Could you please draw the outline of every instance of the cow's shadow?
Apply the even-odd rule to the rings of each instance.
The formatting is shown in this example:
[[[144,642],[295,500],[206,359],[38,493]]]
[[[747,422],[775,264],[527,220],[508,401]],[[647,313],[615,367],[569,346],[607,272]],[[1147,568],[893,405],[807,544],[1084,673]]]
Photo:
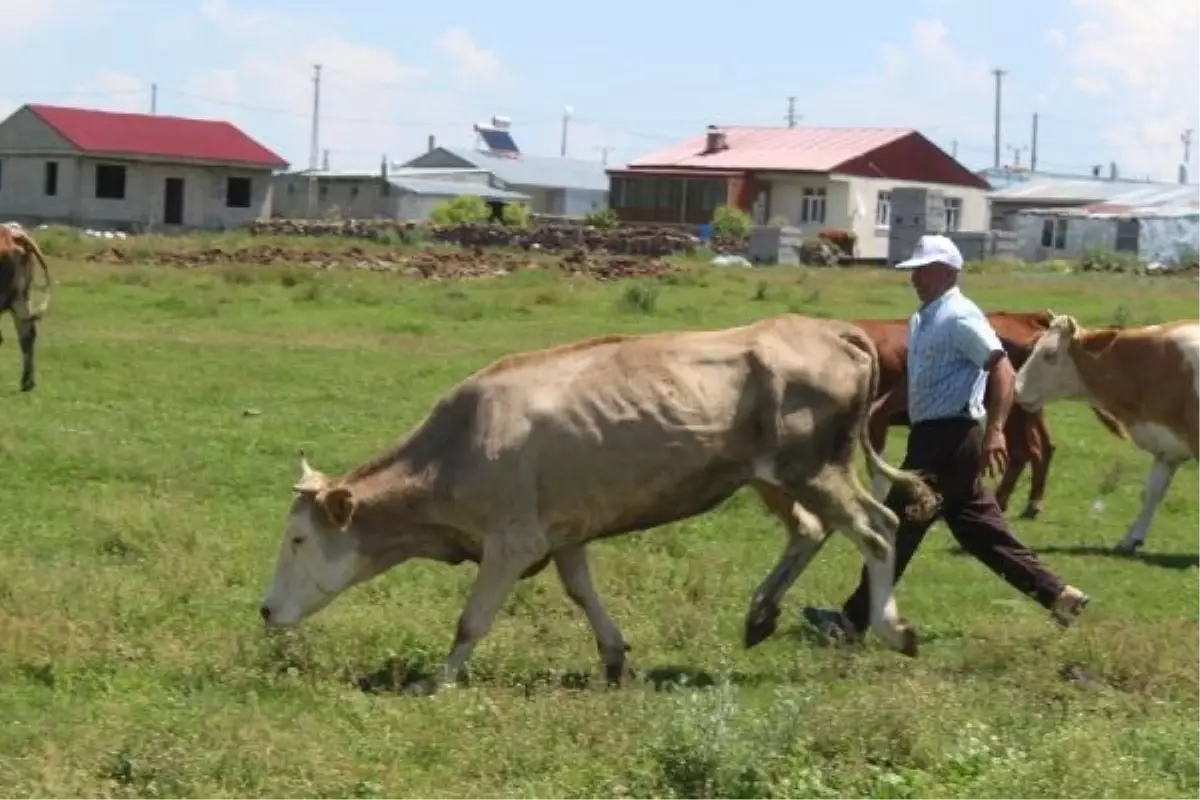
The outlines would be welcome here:
[[[577,691],[609,688],[601,670],[590,668],[574,668],[560,671],[536,670],[503,676],[468,673],[461,682],[464,686],[474,683],[523,689],[528,696],[540,689],[563,689]],[[373,694],[424,694],[430,691],[435,672],[427,667],[427,662],[415,663],[398,657],[389,659],[378,668],[366,673],[351,673],[346,676],[363,692]],[[634,666],[627,667],[621,686],[650,685],[655,691],[672,691],[684,689],[705,689],[718,685],[718,675],[704,669],[674,663],[642,669]],[[737,686],[756,686],[770,679],[766,676],[735,671],[719,679]]]
[[[1138,551],[1132,554],[1120,553],[1109,547],[1094,545],[1073,545],[1071,546],[1048,546],[1031,548],[1037,553],[1088,556],[1095,556],[1132,561],[1140,561],[1150,565],[1166,569],[1181,570],[1200,568],[1200,553],[1170,553]],[[957,546],[951,546],[948,551],[954,555],[968,555],[967,551]]]

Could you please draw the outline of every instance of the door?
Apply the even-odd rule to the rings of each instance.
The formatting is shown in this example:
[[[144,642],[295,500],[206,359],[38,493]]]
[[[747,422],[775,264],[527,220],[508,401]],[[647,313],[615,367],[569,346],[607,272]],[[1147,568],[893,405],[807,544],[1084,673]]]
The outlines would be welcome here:
[[[164,224],[175,225],[181,225],[183,221],[184,195],[184,180],[180,178],[165,178],[163,218]]]

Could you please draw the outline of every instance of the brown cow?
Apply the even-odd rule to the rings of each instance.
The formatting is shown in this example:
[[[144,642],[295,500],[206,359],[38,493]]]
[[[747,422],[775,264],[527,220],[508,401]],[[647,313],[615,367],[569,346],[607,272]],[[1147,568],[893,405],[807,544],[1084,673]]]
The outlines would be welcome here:
[[[51,278],[45,258],[35,241],[21,226],[15,223],[0,224],[0,313],[12,312],[22,354],[21,391],[30,391],[35,388],[35,344],[37,336],[37,323],[48,309],[51,293]],[[45,297],[41,305],[35,309],[31,307],[30,297],[33,281],[31,258],[36,258],[42,269],[45,277]],[[0,334],[0,344],[4,340]]]
[[[1009,461],[994,493],[1001,508],[1006,510],[1012,492],[1026,464],[1031,466],[1031,483],[1027,504],[1020,517],[1035,519],[1044,508],[1044,496],[1049,468],[1055,449],[1041,409],[1031,412],[1014,403],[1007,418],[1005,430]],[[879,353],[881,371],[879,393],[871,411],[870,438],[873,447],[881,453],[885,447],[888,428],[893,425],[909,426],[907,411],[907,319],[854,320],[874,341]],[[1049,327],[1051,316],[1046,312],[1017,312],[1001,311],[989,313],[988,318],[1001,341],[1014,369],[1019,370],[1029,357],[1037,340]],[[1105,413],[1093,408],[1100,421],[1111,431],[1117,433],[1114,421]],[[880,496],[884,490],[875,479],[872,484],[876,496]]]
[[[747,647],[773,633],[781,599],[834,529],[842,531],[857,544],[870,574],[872,626],[893,649],[916,655],[916,632],[900,618],[893,596],[893,545],[898,517],[863,488],[852,465],[856,442],[862,444],[871,467],[914,493],[914,515],[927,520],[937,511],[937,496],[917,475],[889,467],[870,447],[866,427],[879,376],[875,349],[865,333],[846,322],[784,314],[732,329],[605,337],[508,357],[467,377],[436,404],[427,418],[395,447],[342,476],[326,476],[303,463],[281,541],[274,581],[259,610],[267,626],[293,626],[351,587],[411,558],[480,564],[441,675],[452,682],[517,582],[535,574],[553,560],[567,594],[589,619],[609,680],[620,681],[627,645],[592,584],[586,549],[595,540],[645,530],[707,512],[745,486],[753,487],[786,529],[787,543],[776,565],[754,593],[744,627]]]

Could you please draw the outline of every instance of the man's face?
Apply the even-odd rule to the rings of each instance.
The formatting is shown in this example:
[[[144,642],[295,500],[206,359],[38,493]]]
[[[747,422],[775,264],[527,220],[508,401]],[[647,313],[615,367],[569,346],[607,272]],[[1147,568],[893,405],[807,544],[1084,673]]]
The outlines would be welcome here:
[[[912,270],[910,279],[916,293],[922,302],[930,302],[938,297],[953,285],[955,277],[953,269],[939,262],[920,266]]]

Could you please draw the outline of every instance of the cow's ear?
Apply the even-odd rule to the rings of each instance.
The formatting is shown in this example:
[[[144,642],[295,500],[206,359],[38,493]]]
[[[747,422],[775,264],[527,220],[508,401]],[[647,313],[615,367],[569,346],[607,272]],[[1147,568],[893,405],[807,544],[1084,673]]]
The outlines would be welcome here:
[[[330,521],[340,530],[345,530],[351,522],[356,506],[356,501],[351,490],[344,486],[337,486],[318,493],[317,498],[318,502],[323,508]]]
[[[321,472],[312,468],[309,464],[303,451],[300,452],[301,463],[301,476],[292,487],[294,491],[304,494],[314,494],[325,488],[328,483],[328,478]]]

